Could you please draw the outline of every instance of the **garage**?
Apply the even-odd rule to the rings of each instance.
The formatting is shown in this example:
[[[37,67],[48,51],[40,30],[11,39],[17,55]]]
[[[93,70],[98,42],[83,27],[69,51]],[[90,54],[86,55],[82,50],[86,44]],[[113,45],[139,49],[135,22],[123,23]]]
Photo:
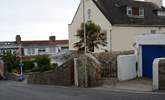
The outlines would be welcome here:
[[[161,45],[143,45],[142,48],[142,64],[143,68],[142,66],[143,73],[142,71],[143,78],[144,77],[152,79],[153,75],[152,71],[153,73],[152,67],[154,59],[157,58],[165,57],[165,46]]]
[[[138,68],[137,66],[138,77],[145,77],[151,79],[153,78],[153,62],[155,58],[160,58],[165,57],[165,33],[157,34],[159,33],[155,34],[151,34],[147,33],[149,34],[137,35],[136,38],[136,47],[137,53],[136,51],[137,57]]]
[[[138,68],[137,66],[138,77],[144,77],[149,79],[153,81],[152,82],[153,90],[165,90],[165,33],[160,33],[162,34],[150,34],[138,35],[136,38],[137,53],[136,51],[137,56]]]

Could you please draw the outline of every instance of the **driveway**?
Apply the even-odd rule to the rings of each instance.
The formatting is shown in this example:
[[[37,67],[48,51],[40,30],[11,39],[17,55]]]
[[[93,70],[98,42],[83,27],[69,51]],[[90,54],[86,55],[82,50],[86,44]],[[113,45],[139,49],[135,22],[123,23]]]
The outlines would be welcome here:
[[[101,90],[86,88],[65,87],[54,86],[40,85],[30,85],[23,83],[16,82],[10,81],[0,81],[0,100],[163,100],[165,99],[165,95],[163,94],[142,93],[137,93],[119,92],[121,91],[116,92],[108,90]]]

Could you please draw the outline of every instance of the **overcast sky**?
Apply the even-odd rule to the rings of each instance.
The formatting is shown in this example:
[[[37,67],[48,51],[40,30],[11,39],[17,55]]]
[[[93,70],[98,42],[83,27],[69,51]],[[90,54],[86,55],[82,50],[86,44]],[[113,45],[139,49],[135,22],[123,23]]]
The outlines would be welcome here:
[[[22,40],[42,40],[42,39],[46,40],[52,33],[52,35],[56,35],[57,39],[67,39],[68,37],[68,25],[71,21],[74,15],[79,3],[79,0],[0,0],[0,41],[16,40],[15,39],[15,35],[20,34],[22,38]]]
[[[47,40],[50,35],[54,35],[59,39],[68,39],[68,25],[71,21],[75,13],[78,6],[80,0],[0,0],[0,41],[4,41],[15,40],[15,35],[20,34],[22,38],[22,40]]]

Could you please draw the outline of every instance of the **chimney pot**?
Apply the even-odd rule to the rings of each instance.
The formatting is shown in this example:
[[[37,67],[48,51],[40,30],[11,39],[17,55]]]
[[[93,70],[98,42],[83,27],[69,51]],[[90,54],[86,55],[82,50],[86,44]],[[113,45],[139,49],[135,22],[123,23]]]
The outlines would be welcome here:
[[[54,36],[49,36],[49,40],[50,42],[54,42],[56,39],[56,37]]]
[[[21,44],[21,36],[20,35],[16,35],[16,44]]]

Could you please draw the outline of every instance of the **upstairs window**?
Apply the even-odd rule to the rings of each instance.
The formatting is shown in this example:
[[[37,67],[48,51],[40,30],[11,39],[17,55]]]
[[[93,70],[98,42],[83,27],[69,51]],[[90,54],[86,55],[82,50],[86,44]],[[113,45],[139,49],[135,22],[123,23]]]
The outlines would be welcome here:
[[[88,16],[88,20],[91,20],[91,9],[88,9],[87,12]]]
[[[34,55],[35,53],[35,49],[34,48],[30,48],[26,50],[29,50],[27,51],[28,55]]]
[[[45,48],[39,48],[38,51],[39,53],[43,53],[46,52]]]
[[[143,8],[139,8],[139,16],[144,16],[144,9]]]
[[[135,7],[127,7],[127,15],[131,17],[144,17],[144,9],[143,8]]]
[[[131,16],[132,14],[132,8],[131,7],[127,7],[127,15]]]

